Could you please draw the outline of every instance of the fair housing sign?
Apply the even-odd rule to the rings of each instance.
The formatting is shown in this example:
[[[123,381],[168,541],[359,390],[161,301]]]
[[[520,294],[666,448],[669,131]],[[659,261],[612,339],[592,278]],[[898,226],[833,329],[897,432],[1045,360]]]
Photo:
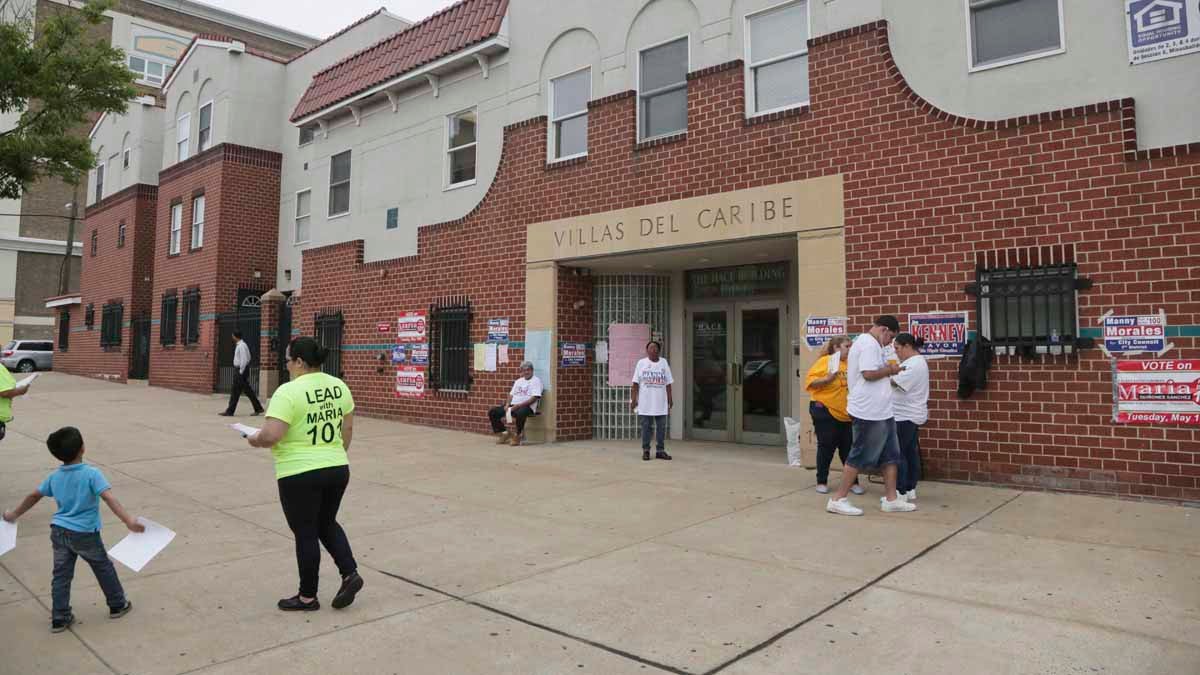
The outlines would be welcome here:
[[[1200,52],[1200,0],[1125,0],[1128,55],[1130,64],[1135,65]]]

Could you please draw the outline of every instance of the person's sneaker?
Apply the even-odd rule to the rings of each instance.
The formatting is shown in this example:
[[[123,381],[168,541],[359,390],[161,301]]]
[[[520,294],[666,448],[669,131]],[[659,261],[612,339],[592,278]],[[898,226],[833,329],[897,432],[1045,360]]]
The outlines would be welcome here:
[[[124,606],[124,607],[116,609],[110,607],[109,619],[118,619],[129,613],[132,609],[132,602],[127,601]]]
[[[908,502],[900,497],[892,501],[888,501],[885,496],[880,499],[881,507],[881,511],[886,512],[909,512],[917,510],[917,506]]]
[[[516,447],[522,444],[522,435],[513,434],[509,441],[510,446]]]
[[[75,618],[73,615],[69,615],[66,619],[59,620],[59,619],[52,620],[50,629],[52,633],[60,633],[66,631],[75,622]]]
[[[672,458],[666,451],[660,450],[656,452],[655,458],[662,460],[672,460]]]
[[[651,458],[649,450],[644,450],[642,454],[642,460],[645,461],[649,461]]]
[[[915,501],[917,498],[917,494],[915,488],[906,492],[903,496],[906,501]]]
[[[505,431],[499,434],[497,442],[498,445],[503,445],[509,442],[511,434],[509,431]]]
[[[265,410],[258,410],[251,413],[253,414],[250,416],[259,416],[263,414]]]
[[[332,602],[333,609],[342,609],[353,603],[356,595],[363,588],[364,582],[362,578],[356,571],[344,578],[340,587]]]
[[[234,413],[232,413],[227,411],[223,411],[217,414],[220,416],[224,416],[227,417],[234,416]]]
[[[314,598],[311,602],[303,602],[298,595],[292,597],[279,600],[278,604],[278,608],[283,611],[315,611],[320,609],[320,604],[318,600]]]
[[[851,492],[856,495],[864,495],[866,491],[860,484],[856,483],[851,486]]]
[[[816,487],[816,492],[820,494],[825,494],[829,493],[829,487],[825,484],[818,484]]]
[[[836,499],[830,498],[827,502],[826,508],[827,512],[843,515],[854,516],[859,516],[863,515],[863,510],[853,506],[846,498]]]

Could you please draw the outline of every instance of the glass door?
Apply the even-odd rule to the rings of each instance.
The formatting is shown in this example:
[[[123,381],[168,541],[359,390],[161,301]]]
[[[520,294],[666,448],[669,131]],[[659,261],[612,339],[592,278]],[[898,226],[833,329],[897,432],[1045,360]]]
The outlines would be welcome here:
[[[736,308],[737,315],[735,362],[733,368],[733,387],[736,392],[736,440],[741,443],[760,444],[783,444],[785,439],[782,418],[786,405],[784,357],[783,346],[786,340],[783,321],[784,305],[778,302],[761,303],[739,303]]]
[[[731,309],[719,306],[705,306],[692,309],[689,313],[690,326],[689,330],[691,363],[688,412],[692,438],[719,441],[732,440],[731,432],[735,427],[732,423],[730,405],[732,399],[730,381],[731,366],[729,357],[732,352],[730,324]]]

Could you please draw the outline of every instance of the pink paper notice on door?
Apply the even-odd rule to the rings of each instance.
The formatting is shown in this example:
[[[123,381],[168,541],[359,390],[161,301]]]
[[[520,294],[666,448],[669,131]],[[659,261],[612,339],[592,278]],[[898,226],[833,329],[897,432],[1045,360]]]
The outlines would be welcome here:
[[[646,324],[615,324],[610,324],[608,333],[609,343],[608,385],[626,387],[631,386],[636,363],[645,355],[645,347],[650,338],[650,326]]]

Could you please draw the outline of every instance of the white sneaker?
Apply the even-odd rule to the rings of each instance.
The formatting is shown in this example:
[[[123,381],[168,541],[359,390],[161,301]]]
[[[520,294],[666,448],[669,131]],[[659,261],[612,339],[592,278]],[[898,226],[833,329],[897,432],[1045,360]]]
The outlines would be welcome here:
[[[863,514],[862,510],[854,506],[845,498],[835,500],[831,498],[827,502],[826,508],[827,512],[843,515],[856,516],[860,516]]]
[[[909,502],[917,500],[917,496],[915,488],[903,494],[904,499]]]
[[[818,484],[815,489],[817,493],[822,494],[826,494],[830,491],[826,484]]]
[[[888,501],[885,496],[880,499],[881,507],[881,511],[886,512],[909,512],[917,510],[916,504],[912,504],[899,497],[892,501]]]
[[[851,488],[851,492],[856,495],[861,495],[865,494],[866,490],[860,484],[854,483]]]

